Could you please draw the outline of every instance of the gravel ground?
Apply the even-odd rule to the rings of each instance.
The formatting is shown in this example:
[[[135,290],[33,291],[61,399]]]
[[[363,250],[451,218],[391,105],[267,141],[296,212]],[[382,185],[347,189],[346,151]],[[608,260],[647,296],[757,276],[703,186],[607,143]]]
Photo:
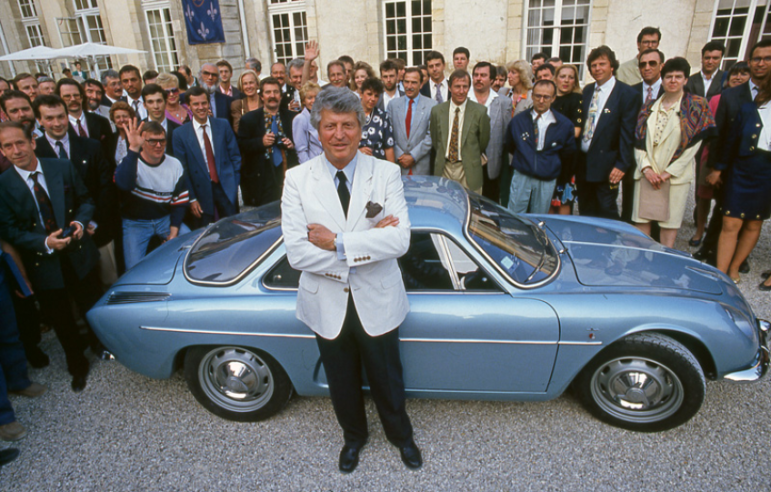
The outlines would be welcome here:
[[[31,378],[51,388],[41,399],[11,398],[18,418],[30,433],[16,445],[23,452],[16,462],[0,469],[0,491],[189,491],[208,490],[291,491],[386,490],[437,491],[564,490],[619,491],[730,491],[771,489],[771,456],[767,451],[771,426],[771,380],[745,386],[716,381],[707,384],[707,398],[697,417],[675,430],[654,434],[635,433],[608,426],[592,418],[570,394],[545,403],[408,400],[408,408],[426,464],[420,471],[409,471],[400,462],[397,450],[386,442],[372,403],[368,402],[372,434],[355,473],[342,476],[337,470],[337,457],[342,439],[328,398],[294,397],[283,412],[266,422],[245,424],[226,421],[209,414],[191,396],[180,373],[169,380],[156,381],[131,372],[116,362],[94,361],[86,390],[79,394],[71,392],[63,354],[51,332],[44,336],[43,349],[53,357],[51,367],[31,371]],[[751,259],[752,273],[743,276],[741,287],[760,317],[771,318],[771,295],[757,291],[760,272],[770,268],[771,233],[765,231]],[[687,219],[677,245],[686,250],[693,226]]]

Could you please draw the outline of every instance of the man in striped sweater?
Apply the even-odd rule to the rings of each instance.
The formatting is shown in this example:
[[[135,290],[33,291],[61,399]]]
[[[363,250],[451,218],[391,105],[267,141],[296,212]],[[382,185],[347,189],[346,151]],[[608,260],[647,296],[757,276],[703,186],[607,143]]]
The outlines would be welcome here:
[[[156,236],[165,241],[176,238],[182,228],[187,229],[182,223],[189,200],[183,166],[178,159],[165,154],[167,140],[164,129],[158,122],[146,121],[138,126],[132,119],[127,126],[126,131],[129,148],[126,157],[118,164],[115,174],[115,183],[121,191],[121,213],[123,225],[124,256],[127,270],[131,268],[145,256],[151,239]]]

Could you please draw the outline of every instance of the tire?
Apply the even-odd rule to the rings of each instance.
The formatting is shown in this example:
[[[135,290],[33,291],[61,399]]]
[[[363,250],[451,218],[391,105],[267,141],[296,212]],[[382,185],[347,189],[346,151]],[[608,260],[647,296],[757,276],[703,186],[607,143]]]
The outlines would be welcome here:
[[[582,370],[576,380],[578,395],[585,407],[598,419],[612,425],[633,431],[648,432],[664,431],[678,426],[689,420],[699,411],[706,393],[706,380],[697,359],[683,345],[671,338],[657,333],[642,333],[629,336],[603,350]]]
[[[286,405],[292,394],[292,385],[286,373],[276,360],[266,353],[255,349],[232,346],[210,347],[191,347],[184,357],[184,375],[189,389],[198,402],[213,414],[228,420],[243,422],[252,422],[267,419],[279,412]]]

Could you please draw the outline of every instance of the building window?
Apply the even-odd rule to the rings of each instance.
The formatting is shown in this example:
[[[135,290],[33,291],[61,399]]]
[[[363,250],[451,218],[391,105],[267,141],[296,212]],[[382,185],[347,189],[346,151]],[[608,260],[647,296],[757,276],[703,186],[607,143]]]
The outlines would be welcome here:
[[[727,69],[738,61],[747,59],[752,45],[761,39],[771,37],[771,19],[769,19],[769,2],[765,0],[715,0],[715,10],[710,31],[710,40],[722,42],[726,48],[721,69]]]
[[[285,64],[293,59],[304,56],[304,50],[308,37],[305,0],[270,0],[269,12],[273,42],[274,60]]]
[[[25,24],[25,28],[27,35],[29,41],[30,47],[34,47],[38,46],[45,45],[45,43],[41,28],[39,22],[34,24]]]
[[[177,45],[174,35],[172,24],[171,16],[169,8],[160,8],[145,11],[149,35],[151,42],[152,53],[155,64],[155,69],[159,72],[170,72],[176,69],[179,65],[179,59]]]
[[[549,57],[557,56],[565,63],[575,64],[582,73],[587,54],[587,41],[591,0],[530,0],[526,9],[526,18],[527,26],[524,32],[525,59],[530,60],[535,53],[543,52]]]
[[[94,9],[98,9],[97,0],[75,0],[73,1],[76,11]]]
[[[37,14],[34,2],[33,0],[18,0],[20,10],[22,19],[28,19],[32,18],[37,19]]]
[[[432,9],[431,0],[414,0],[410,1],[384,1],[385,41],[385,49],[387,58],[401,58],[410,66],[425,64],[425,55],[432,50]]]

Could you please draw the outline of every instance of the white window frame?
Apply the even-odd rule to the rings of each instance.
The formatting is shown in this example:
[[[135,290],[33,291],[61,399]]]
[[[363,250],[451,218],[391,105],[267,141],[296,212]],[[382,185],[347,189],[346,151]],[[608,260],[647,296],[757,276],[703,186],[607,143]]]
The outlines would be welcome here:
[[[529,61],[532,55],[539,52],[543,52],[545,48],[550,48],[551,57],[560,56],[560,47],[569,45],[573,50],[578,46],[583,46],[583,59],[577,61],[563,60],[563,63],[570,63],[576,65],[579,70],[579,78],[583,78],[584,62],[589,53],[588,46],[592,14],[593,0],[588,0],[588,5],[567,5],[568,8],[573,7],[574,11],[579,7],[586,7],[588,12],[585,23],[577,24],[562,24],[562,11],[564,4],[563,0],[554,0],[554,24],[549,26],[544,25],[542,17],[538,26],[529,26],[529,15],[531,8],[528,1],[524,1],[523,8],[522,49],[521,54],[523,59]],[[561,27],[584,27],[584,43],[577,43],[573,40],[563,45],[561,41]],[[528,34],[530,29],[553,29],[553,37],[550,45],[544,45],[542,41],[535,45],[528,42]],[[543,7],[536,8],[543,13]],[[532,54],[528,51],[533,49]]]
[[[37,9],[34,0],[17,0],[22,20],[32,20],[30,19],[38,20]],[[21,1],[25,1],[28,5],[31,10],[31,15],[28,16],[24,14],[24,8]]]
[[[155,50],[150,23],[149,12],[154,12],[159,11],[163,20],[165,17],[164,11],[170,11],[170,6],[169,2],[146,2],[143,6],[150,44],[152,57],[152,64],[158,72],[166,71],[170,72],[176,69],[180,62],[180,55],[179,46],[173,30],[173,25],[162,20],[162,27],[164,32],[164,36],[160,41],[164,48],[160,54]],[[166,62],[163,66],[159,66],[156,59],[159,55],[163,57]],[[170,45],[173,40],[174,46]],[[170,67],[167,71],[165,67]]]
[[[745,0],[749,2],[747,17],[741,36],[735,35],[730,35],[730,21],[725,36],[715,36],[714,32],[718,17],[718,11],[721,0],[715,0],[712,17],[709,30],[709,41],[716,40],[722,42],[726,47],[726,53],[723,58],[721,65],[721,69],[726,69],[738,61],[743,61],[749,54],[747,50],[759,40],[763,38],[763,36],[769,16],[769,6],[771,6],[771,1],[767,0]],[[756,39],[751,39],[751,34],[754,18],[758,8],[764,8],[761,26]],[[728,56],[728,39],[740,39],[740,46],[738,56]],[[734,13],[738,3],[745,3],[741,0],[733,0],[733,6],[729,15],[720,17],[731,19],[731,21],[738,16]]]
[[[269,0],[268,9],[268,14],[270,25],[270,37],[272,49],[272,61],[288,63],[291,59],[304,57],[305,44],[309,41],[306,0]],[[287,56],[279,57],[276,39],[276,28],[274,16],[286,14],[289,20],[290,42],[289,44],[292,50],[292,55],[288,57]],[[305,24],[300,27],[295,23],[294,14],[299,14],[304,17]],[[304,35],[304,39],[299,39],[296,32],[298,28],[302,28]]]
[[[412,11],[412,0],[388,0],[382,2],[383,32],[383,48],[386,58],[393,58],[397,57],[399,52],[406,52],[407,59],[405,61],[408,66],[414,66],[420,64],[425,64],[425,59],[417,60],[415,54],[420,53],[423,57],[430,51],[435,49],[433,45],[433,2],[431,5],[430,14],[421,13],[414,15]],[[387,16],[387,5],[397,3],[405,3],[405,21],[406,32],[402,33],[388,34],[387,24],[390,19]],[[421,17],[421,27],[423,24],[423,19],[427,17],[431,19],[431,29],[427,31],[414,32],[412,24],[415,17]],[[414,48],[413,37],[416,35],[421,36],[425,39],[425,35],[429,35],[431,40],[431,46],[427,48],[424,45],[419,48]],[[399,49],[398,44],[398,36],[405,36],[406,40],[406,49]],[[389,38],[393,38],[397,38],[397,43],[396,50],[389,50],[388,45]],[[421,10],[423,7],[423,0],[421,0]]]

